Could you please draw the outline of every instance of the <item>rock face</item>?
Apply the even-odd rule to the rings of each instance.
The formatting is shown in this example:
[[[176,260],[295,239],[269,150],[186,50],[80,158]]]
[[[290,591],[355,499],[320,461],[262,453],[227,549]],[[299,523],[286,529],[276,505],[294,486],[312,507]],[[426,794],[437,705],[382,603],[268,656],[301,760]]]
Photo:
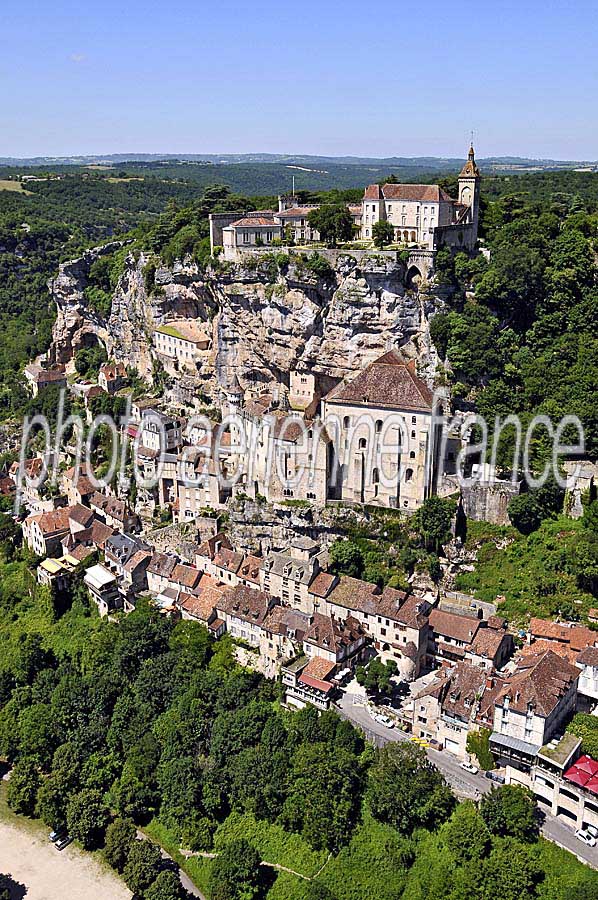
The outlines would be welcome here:
[[[429,337],[428,321],[443,301],[423,284],[418,291],[405,289],[405,267],[401,261],[373,254],[359,260],[344,254],[335,259],[333,275],[318,276],[300,263],[291,262],[283,275],[273,270],[271,261],[251,268],[228,265],[218,272],[200,273],[196,265],[190,261],[156,269],[153,284],[146,288],[148,256],[130,253],[113,297],[110,316],[104,320],[88,307],[84,294],[89,268],[96,258],[123,245],[113,244],[87,252],[82,258],[62,265],[51,286],[58,308],[53,351],[55,361],[69,362],[78,348],[100,340],[111,357],[136,367],[142,376],[151,380],[153,366],[151,335],[158,324],[176,317],[198,317],[213,334],[213,352],[196,377],[199,385],[209,394],[217,390],[214,375],[234,374],[257,382],[288,381],[288,373],[300,363],[313,370],[340,378],[361,368],[392,345],[401,347],[408,357],[417,358],[422,375],[431,375],[437,362]]]

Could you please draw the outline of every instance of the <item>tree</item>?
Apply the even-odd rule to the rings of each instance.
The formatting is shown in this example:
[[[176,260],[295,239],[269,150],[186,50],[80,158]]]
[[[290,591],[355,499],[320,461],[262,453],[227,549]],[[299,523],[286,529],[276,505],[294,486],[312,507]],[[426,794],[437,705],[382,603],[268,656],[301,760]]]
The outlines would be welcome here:
[[[172,871],[163,871],[157,877],[153,883],[146,890],[144,896],[144,900],[181,900],[182,896],[182,889],[180,879],[176,873]]]
[[[386,220],[379,220],[372,226],[372,235],[375,246],[382,250],[385,245],[392,243],[394,239],[394,229],[391,223]]]
[[[490,833],[483,819],[472,802],[468,801],[459,804],[448,821],[443,826],[441,832],[442,840],[460,864],[471,861],[482,859],[487,853],[491,844],[491,838]]]
[[[381,693],[387,693],[391,690],[392,684],[391,677],[397,674],[398,669],[395,660],[390,660],[385,663],[378,657],[371,660],[367,667],[361,666],[357,667],[356,675],[358,683],[366,688],[366,692]]]
[[[526,788],[520,785],[512,784],[494,788],[481,799],[480,812],[488,828],[492,834],[504,837],[512,837],[518,840],[532,842],[538,839],[538,826],[536,812],[536,804],[532,793]]]
[[[7,802],[10,808],[15,812],[22,815],[33,816],[35,808],[37,794],[42,782],[37,761],[29,758],[23,758],[18,760],[12,770],[7,789]]]
[[[100,792],[92,789],[85,789],[71,798],[68,804],[66,812],[67,828],[70,834],[75,838],[79,840],[85,849],[94,849],[102,844],[106,828],[110,818],[109,811]]]
[[[481,863],[481,900],[518,900],[536,897],[536,888],[542,876],[537,860],[529,853],[528,848],[514,840],[508,839],[504,843],[495,845],[489,857]]]
[[[259,871],[261,860],[258,852],[246,839],[238,839],[227,844],[213,862],[208,883],[208,894],[212,900],[250,900],[258,894]]]
[[[422,536],[425,548],[439,554],[443,544],[450,540],[452,519],[456,509],[454,501],[441,498],[437,496],[426,498],[416,515],[415,524]]]
[[[123,818],[117,818],[108,827],[106,831],[104,854],[109,865],[118,872],[122,873],[128,860],[131,848],[136,838],[136,827],[131,819]]]
[[[311,745],[302,745],[296,752],[293,762],[289,793],[280,817],[291,830],[301,833],[305,840],[315,849],[327,848],[332,851],[347,843],[358,816],[361,792],[361,770],[357,757],[343,749],[336,749],[322,742]]]
[[[455,799],[443,776],[429,761],[423,749],[410,743],[390,743],[379,752],[376,761],[369,771],[366,799],[373,815],[377,819],[394,827],[402,834],[409,834],[417,827],[432,828],[447,819],[455,805]]]
[[[331,546],[329,551],[330,569],[336,574],[344,574],[352,577],[359,578],[362,572],[364,563],[362,553],[360,549],[356,544],[349,540],[337,539]]]
[[[594,758],[598,758],[598,718],[590,714],[576,713],[571,722],[567,727],[567,731],[572,733],[582,740],[582,751]]]
[[[468,733],[466,743],[466,748],[469,753],[475,755],[481,768],[487,770],[491,770],[495,768],[494,758],[489,748],[489,741],[490,733],[489,729],[483,728]]]
[[[508,504],[507,508],[510,521],[522,534],[529,534],[539,528],[542,520],[541,511],[537,501],[533,493],[524,493],[511,499]]]
[[[336,247],[338,241],[350,241],[353,235],[353,219],[347,207],[342,204],[324,204],[318,208],[311,210],[308,216],[308,221],[310,228],[317,230],[322,240]]]
[[[157,845],[145,840],[135,840],[130,847],[128,858],[123,870],[123,876],[126,883],[133,894],[143,894],[157,878],[163,867],[161,852]]]

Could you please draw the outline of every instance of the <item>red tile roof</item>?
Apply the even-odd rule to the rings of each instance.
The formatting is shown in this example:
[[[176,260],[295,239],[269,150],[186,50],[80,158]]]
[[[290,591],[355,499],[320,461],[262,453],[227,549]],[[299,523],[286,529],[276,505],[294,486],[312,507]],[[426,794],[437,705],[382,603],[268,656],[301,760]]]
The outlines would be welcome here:
[[[362,404],[372,407],[381,407],[416,410],[430,412],[432,408],[432,394],[426,383],[415,374],[415,361],[407,362],[397,350],[393,349],[369,365],[351,381],[337,386],[325,398],[326,402],[341,403]]]
[[[387,183],[381,187],[377,185],[371,185],[366,188],[364,195],[365,200],[373,200],[382,199],[399,201],[434,202],[454,202],[450,196],[441,188],[437,185],[409,184],[397,184]]]

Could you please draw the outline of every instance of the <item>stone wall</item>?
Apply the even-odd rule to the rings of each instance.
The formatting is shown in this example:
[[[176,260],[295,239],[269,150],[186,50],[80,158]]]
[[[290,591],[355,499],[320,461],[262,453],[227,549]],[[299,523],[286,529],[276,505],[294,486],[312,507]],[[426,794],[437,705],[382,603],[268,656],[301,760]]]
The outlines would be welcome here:
[[[493,481],[495,482],[478,482],[467,488],[462,488],[462,497],[463,509],[467,517],[476,520],[487,521],[494,524],[503,525],[510,524],[507,509],[509,501],[514,497],[519,495],[521,488],[521,482]]]

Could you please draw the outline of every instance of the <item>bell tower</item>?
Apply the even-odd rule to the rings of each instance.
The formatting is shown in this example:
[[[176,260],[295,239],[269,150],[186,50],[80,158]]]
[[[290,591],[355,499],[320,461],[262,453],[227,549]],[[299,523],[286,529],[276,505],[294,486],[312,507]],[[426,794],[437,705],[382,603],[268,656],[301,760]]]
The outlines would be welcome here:
[[[463,167],[458,178],[459,189],[458,196],[459,203],[471,207],[470,221],[473,226],[473,236],[472,247],[474,247],[477,239],[479,211],[479,205],[481,174],[475,160],[474,148],[472,143],[469,150],[467,161]]]

